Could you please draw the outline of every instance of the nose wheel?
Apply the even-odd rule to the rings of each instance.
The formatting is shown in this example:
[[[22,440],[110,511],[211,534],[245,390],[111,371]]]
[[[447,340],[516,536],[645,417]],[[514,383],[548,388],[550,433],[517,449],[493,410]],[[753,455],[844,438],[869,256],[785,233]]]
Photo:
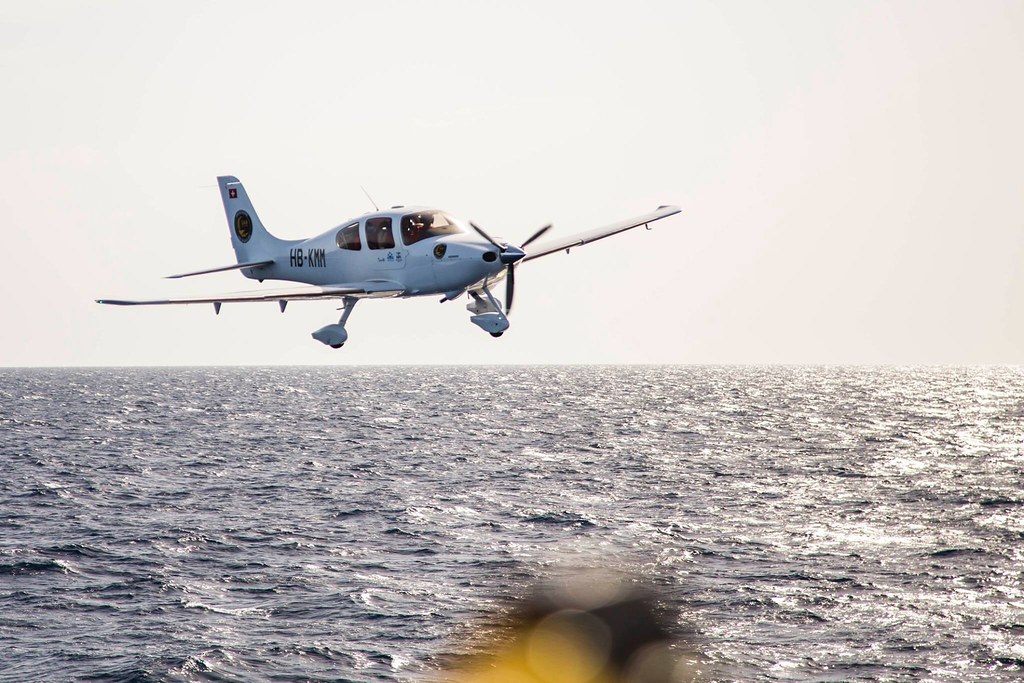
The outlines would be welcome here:
[[[494,298],[488,288],[484,286],[481,290],[485,296],[481,297],[478,291],[469,291],[472,300],[467,306],[467,310],[475,314],[470,318],[471,322],[487,332],[493,337],[498,338],[509,328],[509,321],[501,307],[501,303]]]

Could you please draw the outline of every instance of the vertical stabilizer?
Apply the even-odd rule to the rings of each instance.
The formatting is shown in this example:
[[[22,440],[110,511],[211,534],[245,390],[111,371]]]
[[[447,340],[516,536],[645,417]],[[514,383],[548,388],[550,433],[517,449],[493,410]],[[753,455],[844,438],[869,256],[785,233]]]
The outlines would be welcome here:
[[[223,202],[233,248],[239,263],[244,263],[272,259],[281,248],[282,241],[270,234],[260,220],[241,182],[233,176],[221,176],[217,178]]]

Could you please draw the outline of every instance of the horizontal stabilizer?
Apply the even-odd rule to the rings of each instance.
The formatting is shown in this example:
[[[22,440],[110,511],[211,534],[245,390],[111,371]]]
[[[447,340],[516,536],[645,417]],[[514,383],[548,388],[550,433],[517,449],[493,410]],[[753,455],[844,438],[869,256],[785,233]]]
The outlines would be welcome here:
[[[215,273],[248,268],[255,268],[267,266],[273,264],[274,260],[269,260],[240,263],[226,266],[203,270],[167,276],[166,279],[176,279],[198,275]]]

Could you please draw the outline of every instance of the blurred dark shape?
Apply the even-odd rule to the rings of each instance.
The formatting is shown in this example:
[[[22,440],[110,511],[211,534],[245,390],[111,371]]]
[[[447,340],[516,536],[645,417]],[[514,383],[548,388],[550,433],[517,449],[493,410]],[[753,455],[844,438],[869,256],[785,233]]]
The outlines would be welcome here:
[[[620,583],[588,576],[583,579],[544,590],[512,613],[507,629],[493,639],[486,654],[471,657],[445,679],[463,683],[685,683],[704,680],[700,667],[701,658],[693,644],[692,633],[684,637],[670,634],[651,594]]]

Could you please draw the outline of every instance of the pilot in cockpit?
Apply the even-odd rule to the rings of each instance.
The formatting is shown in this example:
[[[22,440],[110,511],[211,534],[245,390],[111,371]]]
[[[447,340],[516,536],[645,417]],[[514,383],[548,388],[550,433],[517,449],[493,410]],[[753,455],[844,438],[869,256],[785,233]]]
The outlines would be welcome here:
[[[410,242],[415,242],[424,238],[426,232],[430,227],[432,223],[432,216],[429,214],[417,214],[411,218],[409,230]]]

